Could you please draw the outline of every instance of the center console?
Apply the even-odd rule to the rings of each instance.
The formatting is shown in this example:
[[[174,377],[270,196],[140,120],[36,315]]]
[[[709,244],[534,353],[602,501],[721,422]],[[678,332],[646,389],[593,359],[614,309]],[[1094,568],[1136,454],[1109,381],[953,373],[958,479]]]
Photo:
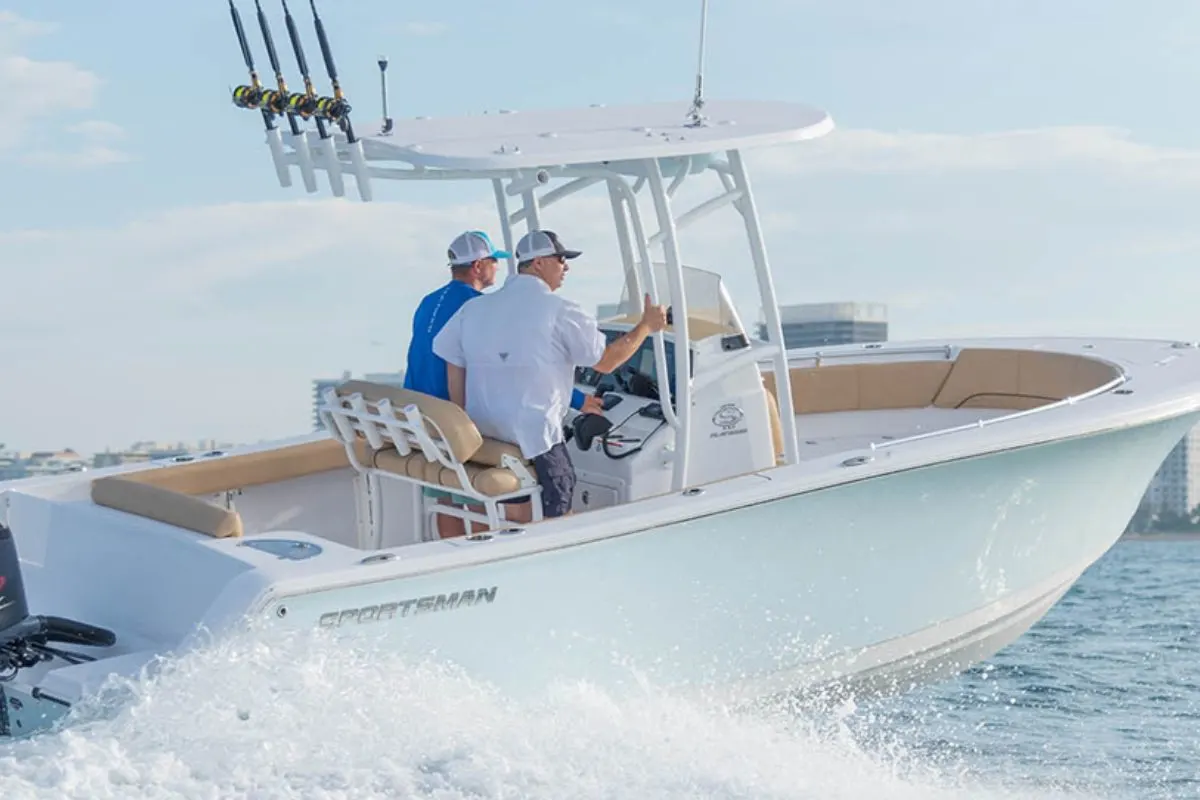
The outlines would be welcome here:
[[[671,477],[670,445],[674,442],[674,432],[667,424],[659,401],[611,391],[602,394],[604,424],[573,412],[567,421],[567,447],[577,474],[574,507],[578,511],[591,510],[669,491]]]

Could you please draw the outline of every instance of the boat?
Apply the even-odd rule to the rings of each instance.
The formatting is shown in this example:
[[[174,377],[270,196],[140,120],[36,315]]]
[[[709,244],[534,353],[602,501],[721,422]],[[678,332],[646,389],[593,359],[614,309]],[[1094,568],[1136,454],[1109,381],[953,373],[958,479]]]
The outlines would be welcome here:
[[[1118,540],[1158,465],[1200,416],[1200,350],[1194,342],[1079,337],[970,338],[787,349],[760,217],[744,155],[754,148],[804,145],[834,130],[827,111],[789,102],[707,100],[698,87],[693,101],[392,120],[365,136],[355,131],[316,9],[313,16],[334,95],[316,96],[306,67],[304,92],[266,89],[257,79],[237,10],[229,3],[253,80],[233,92],[240,108],[263,112],[265,144],[280,183],[370,200],[379,181],[463,181],[492,193],[506,249],[522,229],[537,229],[544,209],[590,188],[607,193],[622,263],[609,266],[621,311],[600,323],[609,338],[631,329],[644,294],[671,308],[671,323],[616,372],[577,371],[578,387],[602,396],[602,414],[569,414],[565,426],[579,479],[571,516],[514,524],[501,501],[539,494],[530,466],[513,445],[485,437],[459,406],[402,388],[352,379],[326,391],[320,409],[325,428],[275,442],[0,484],[0,735],[20,737],[55,726],[113,675],[132,676],[207,637],[256,625],[441,660],[516,696],[558,681],[585,681],[618,695],[650,687],[737,705],[788,693],[834,690],[864,694],[903,691],[960,673],[1022,636]],[[746,329],[719,265],[686,247],[686,231],[716,213],[735,214],[745,234],[745,257],[765,316],[765,338]],[[423,498],[422,487],[449,488],[479,503],[462,510]],[[467,536],[438,539],[436,515],[460,514],[473,528]],[[685,210],[676,201],[683,183],[708,185],[712,196]],[[285,25],[303,64],[295,20],[285,6]],[[276,398],[239,396],[239,404],[273,403]]]

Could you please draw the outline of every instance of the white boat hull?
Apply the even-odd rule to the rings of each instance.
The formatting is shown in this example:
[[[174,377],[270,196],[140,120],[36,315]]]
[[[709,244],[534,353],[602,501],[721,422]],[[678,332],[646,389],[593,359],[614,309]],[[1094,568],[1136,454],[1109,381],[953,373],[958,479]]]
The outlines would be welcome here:
[[[1200,353],[1160,342],[1108,343],[1105,356],[1124,365],[1134,388],[1002,417],[983,409],[976,424],[962,422],[971,409],[918,408],[797,417],[810,458],[792,464],[557,519],[480,541],[461,538],[364,549],[354,546],[354,472],[340,468],[238,493],[237,504],[248,525],[244,537],[216,538],[93,503],[88,492],[100,474],[16,482],[0,495],[0,519],[15,535],[32,614],[53,614],[112,628],[118,644],[87,664],[37,666],[1,683],[6,703],[0,733],[18,737],[45,728],[113,674],[133,675],[162,655],[205,643],[198,630],[221,634],[249,621],[452,663],[509,694],[535,694],[556,681],[587,681],[615,694],[657,689],[739,704],[782,692],[834,691],[897,692],[958,672],[986,658],[1031,627],[1119,537],[1165,455],[1200,418]],[[902,437],[863,447],[870,427],[879,423]],[[388,501],[382,519],[401,528],[409,517]],[[228,454],[213,459],[217,470],[233,469]],[[917,432],[914,419],[935,427]]]
[[[995,652],[1025,631],[1120,537],[1144,490],[1146,480],[1195,419],[1194,415],[1141,427],[894,473],[583,545],[416,577],[273,598],[271,609],[285,609],[284,626],[324,627],[378,638],[415,656],[431,653],[511,692],[536,692],[553,680],[586,680],[617,692],[646,684],[744,701],[771,692],[846,683],[875,691],[957,672]]]

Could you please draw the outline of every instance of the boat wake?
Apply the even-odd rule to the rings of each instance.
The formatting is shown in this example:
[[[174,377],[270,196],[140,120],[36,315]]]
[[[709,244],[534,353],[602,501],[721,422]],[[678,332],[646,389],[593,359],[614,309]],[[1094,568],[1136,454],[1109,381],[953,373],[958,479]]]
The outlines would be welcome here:
[[[914,756],[885,731],[864,744],[843,722],[851,707],[820,715],[783,708],[749,715],[712,709],[650,691],[638,700],[620,700],[585,685],[549,687],[536,701],[513,702],[443,666],[411,663],[390,653],[336,646],[311,634],[254,632],[235,636],[161,665],[153,676],[111,686],[61,730],[0,745],[0,797],[101,798],[219,797],[224,798],[587,798],[638,797],[671,798],[1011,798],[1019,795],[999,786],[979,786],[964,769]]]

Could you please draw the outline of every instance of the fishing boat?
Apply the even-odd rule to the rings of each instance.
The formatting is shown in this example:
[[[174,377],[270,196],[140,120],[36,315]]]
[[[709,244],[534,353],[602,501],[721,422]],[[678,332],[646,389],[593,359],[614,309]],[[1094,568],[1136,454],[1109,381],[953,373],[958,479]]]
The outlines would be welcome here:
[[[1191,342],[1102,338],[980,338],[787,349],[759,212],[744,154],[761,147],[802,147],[835,127],[826,111],[788,102],[707,100],[700,71],[691,102],[391,120],[364,136],[355,131],[320,19],[312,12],[333,95],[316,96],[293,15],[283,16],[306,90],[288,92],[261,7],[257,13],[279,89],[260,84],[237,10],[229,4],[252,81],[233,92],[237,107],[263,113],[265,145],[281,185],[370,199],[385,181],[462,181],[492,196],[507,250],[522,230],[539,229],[543,210],[589,189],[607,193],[621,260],[609,268],[622,311],[600,323],[608,338],[631,330],[644,295],[671,308],[671,323],[614,373],[577,370],[578,387],[602,397],[601,414],[569,414],[564,423],[579,480],[569,516],[514,523],[504,501],[540,495],[530,464],[513,444],[486,437],[458,405],[392,386],[352,379],[326,391],[320,408],[324,429],[269,443],[0,485],[0,734],[19,737],[50,726],[112,675],[135,675],[158,658],[251,622],[444,661],[509,693],[535,692],[556,681],[586,681],[615,693],[654,687],[731,704],[797,691],[899,692],[963,671],[1021,636],[1118,540],[1158,465],[1200,416],[1200,350]],[[687,245],[687,230],[721,212],[738,221],[756,283],[736,288],[762,303],[765,337],[746,329],[720,264]],[[443,540],[434,532],[440,514],[460,515],[472,532]],[[475,506],[445,506],[425,496],[427,486],[466,495]],[[677,191],[686,182],[712,194],[683,209]],[[242,395],[239,404],[274,403],[277,398]]]

